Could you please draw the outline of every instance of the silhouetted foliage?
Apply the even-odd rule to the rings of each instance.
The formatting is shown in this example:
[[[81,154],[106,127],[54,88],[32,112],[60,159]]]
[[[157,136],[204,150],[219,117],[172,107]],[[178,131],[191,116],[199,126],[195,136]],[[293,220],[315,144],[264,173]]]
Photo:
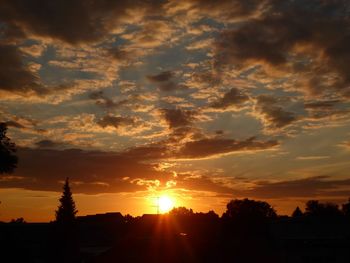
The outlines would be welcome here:
[[[0,123],[0,174],[7,173],[12,173],[17,166],[18,160],[17,156],[15,155],[16,151],[16,147],[15,143],[11,142],[10,137],[9,139],[6,135],[7,131],[7,127],[5,123]]]
[[[168,213],[172,216],[189,216],[193,215],[193,211],[192,209],[188,209],[185,207],[176,207],[178,208],[174,208]]]
[[[303,213],[299,207],[298,205],[294,211],[293,210],[292,217],[299,217],[303,216]]]
[[[117,212],[83,216],[77,217],[73,222],[66,224],[52,223],[45,229],[40,225],[28,223],[23,225],[24,220],[20,218],[12,221],[8,229],[15,232],[14,239],[9,242],[8,234],[2,235],[0,223],[0,246],[9,252],[5,255],[12,255],[25,248],[24,253],[10,262],[36,262],[69,263],[88,262],[92,263],[115,262],[155,262],[180,263],[187,262],[243,262],[247,263],[266,262],[348,262],[348,245],[350,230],[349,220],[345,218],[350,201],[344,204],[340,215],[331,220],[322,220],[318,217],[307,216],[312,213],[324,215],[327,210],[333,211],[337,206],[329,203],[323,204],[315,200],[309,201],[307,206],[309,214],[304,214],[303,218],[293,219],[283,216],[277,216],[273,208],[267,202],[244,199],[240,200],[233,200],[227,204],[227,210],[220,219],[214,211],[194,213],[192,209],[181,207],[176,208],[164,215],[148,214],[135,218],[130,215],[123,216]],[[33,261],[26,259],[36,245],[40,255],[46,254]],[[297,207],[292,215],[296,217],[302,214],[301,208]],[[39,236],[34,247],[28,240],[35,240]],[[71,195],[67,179],[65,186]],[[22,240],[22,235],[27,231],[28,235]],[[22,248],[18,246],[18,241],[22,242]],[[331,215],[338,214],[339,208],[336,213],[326,213]],[[99,252],[100,248],[107,249],[103,252]],[[40,237],[38,229],[43,229]],[[342,261],[336,260],[340,258],[346,259]]]
[[[345,216],[350,217],[350,198],[349,198],[347,203],[343,204],[342,207],[342,212]]]
[[[78,227],[75,216],[77,212],[75,204],[69,184],[69,178],[66,178],[63,188],[63,192],[61,198],[59,199],[60,203],[56,212],[56,220],[52,226],[50,236],[51,237],[50,244],[50,262],[60,262],[73,263],[80,262],[79,244],[78,233]]]
[[[218,213],[217,215],[213,210],[212,210],[208,211],[209,212],[205,214],[203,214],[209,218],[215,219],[219,219]]]
[[[21,218],[13,219],[11,220],[10,223],[15,224],[22,224],[26,223],[23,217],[19,217]]]
[[[126,223],[130,223],[134,222],[135,218],[134,220],[134,217],[129,214],[128,214],[124,216],[124,222]]]
[[[340,216],[341,215],[341,211],[339,209],[338,205],[331,203],[321,203],[317,200],[310,200],[306,203],[305,214],[309,216],[328,217]]]
[[[69,178],[66,178],[65,185],[64,183],[63,189],[63,193],[60,199],[59,198],[60,204],[56,212],[56,222],[63,223],[69,223],[74,221],[76,213],[78,212],[76,209],[75,203],[73,199],[69,184]]]
[[[257,201],[253,200],[247,199],[239,200],[240,199],[231,200],[227,205],[227,209],[222,218],[231,219],[236,221],[253,220],[251,219],[258,220],[273,219],[277,217],[276,211],[266,202],[262,201]]]

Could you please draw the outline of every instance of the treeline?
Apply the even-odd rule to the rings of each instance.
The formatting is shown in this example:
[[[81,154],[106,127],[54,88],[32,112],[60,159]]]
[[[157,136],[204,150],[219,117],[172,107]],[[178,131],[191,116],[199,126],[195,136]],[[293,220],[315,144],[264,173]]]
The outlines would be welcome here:
[[[246,199],[234,199],[227,203],[226,210],[221,217],[212,210],[206,213],[201,212],[197,213],[190,208],[180,207],[173,208],[167,215],[174,217],[190,217],[219,219],[230,220],[270,220],[282,218],[287,218],[290,216],[282,215],[278,215],[275,209],[267,202],[245,198]],[[318,200],[310,200],[306,202],[304,212],[298,205],[291,215],[292,218],[301,217],[317,217],[321,218],[344,217],[350,217],[350,197],[348,201],[340,206],[331,202],[321,202]],[[126,222],[130,222],[133,220],[141,219],[141,216],[133,217],[128,214],[124,217]]]
[[[306,202],[305,206],[305,210],[304,212],[298,207],[296,207],[296,208],[292,214],[292,217],[308,216],[325,217],[339,217],[341,216],[350,217],[350,197],[349,200],[340,207],[336,204],[330,202],[324,203],[322,203],[317,200],[310,200]]]

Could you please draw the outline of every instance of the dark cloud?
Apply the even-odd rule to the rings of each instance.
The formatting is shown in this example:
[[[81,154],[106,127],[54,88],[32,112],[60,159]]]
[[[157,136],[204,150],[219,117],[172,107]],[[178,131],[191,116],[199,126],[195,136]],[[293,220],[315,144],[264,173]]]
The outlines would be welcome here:
[[[213,103],[212,103],[211,107],[218,109],[222,109],[224,110],[231,107],[238,108],[242,107],[242,106],[245,102],[249,100],[249,97],[245,94],[241,92],[237,89],[236,88],[232,88],[226,93],[225,93],[223,97]]]
[[[148,75],[147,78],[149,81],[157,83],[160,82],[166,82],[172,79],[175,75],[173,72],[169,71],[165,71],[155,75]]]
[[[304,103],[304,107],[307,109],[329,109],[333,108],[336,104],[340,102],[339,100],[327,100],[323,101],[316,101]]]
[[[22,129],[26,128],[26,127],[18,122],[14,121],[7,121],[5,122],[7,127],[12,127]]]
[[[170,159],[194,159],[209,158],[228,153],[272,149],[280,144],[276,141],[261,141],[251,138],[242,141],[220,138],[211,138],[203,139],[193,136],[184,141],[176,139],[176,135],[171,134],[169,138],[156,142],[130,148],[120,152],[85,151],[78,149],[65,149],[70,145],[48,139],[36,142],[37,149],[20,148],[18,152],[21,163],[13,178],[0,178],[0,188],[7,188],[14,187],[35,190],[43,190],[56,191],[62,188],[60,181],[66,177],[70,177],[74,187],[74,191],[78,193],[88,193],[123,192],[145,190],[151,187],[166,187],[168,180],[174,180],[178,182],[178,186],[193,188],[198,190],[230,193],[230,188],[222,183],[216,183],[206,176],[195,177],[188,175],[180,174],[178,179],[174,179],[173,173],[156,170],[154,162]],[[194,113],[189,111],[174,111],[182,116],[173,118],[172,113],[168,116],[170,124],[176,134],[178,129],[193,129],[189,120]],[[129,119],[108,115],[99,120],[101,127],[111,126],[117,128],[123,125],[132,125]]]
[[[315,121],[325,119],[323,118],[328,118],[332,117],[333,120],[339,120],[348,116],[349,116],[350,111],[343,105],[341,100],[323,100],[321,101],[315,101],[304,103],[304,108],[307,110],[308,114],[308,118]]]
[[[264,182],[257,182],[255,187],[250,190],[242,191],[241,195],[252,196],[258,198],[288,198],[305,197],[334,196],[339,196],[341,195],[346,196],[350,196],[350,179],[345,179],[335,180],[328,176],[318,176],[314,177],[287,181],[273,182],[266,181]],[[341,194],[336,192],[343,190]]]
[[[51,0],[53,1],[37,0],[30,1],[24,0],[5,0],[1,2],[0,12],[0,16],[9,28],[19,28],[27,34],[32,34],[61,40],[73,44],[92,42],[100,40],[113,30],[117,26],[122,24],[128,21],[132,21],[138,18],[140,19],[146,14],[156,14],[161,7],[158,1],[131,1],[127,0],[123,1],[110,1],[106,0],[100,1],[92,0],[94,1],[75,0],[69,1]]]
[[[239,141],[232,139],[219,138],[203,139],[194,141],[186,142],[176,155],[177,158],[184,158],[193,159],[211,157],[217,155],[225,154],[230,153],[242,151],[250,151],[263,150],[270,149],[279,145],[277,141],[273,140],[265,141],[258,141],[254,137],[243,141]]]
[[[187,87],[182,84],[179,84],[174,81],[175,75],[175,73],[171,71],[164,71],[156,75],[149,75],[145,77],[150,81],[150,82],[155,84],[158,88],[160,90],[166,92],[168,92],[180,89],[186,89]]]
[[[28,66],[24,63],[25,55],[20,51],[18,47],[11,45],[4,45],[0,44],[0,54],[1,58],[0,63],[0,91],[10,92],[18,95],[27,96],[41,96],[41,97],[55,93],[62,92],[69,90],[74,89],[76,84],[74,82],[48,86],[43,84],[40,80],[39,76],[31,71]]]
[[[48,139],[44,139],[46,140],[41,140],[35,143],[35,145],[39,148],[44,148],[42,149],[49,148],[57,148],[61,147],[65,145],[65,143],[53,141]]]
[[[197,7],[209,13],[214,11],[212,10],[218,10],[222,13],[229,18],[233,18],[238,16],[247,15],[254,13],[260,5],[267,1],[261,0],[248,0],[244,1],[240,0],[224,0],[219,2],[215,2],[208,0],[196,0],[192,1]]]
[[[233,29],[225,30],[215,43],[215,58],[217,67],[227,64],[233,64],[237,66],[248,65],[254,62],[262,62],[279,69],[283,68],[292,73],[305,73],[305,86],[311,94],[320,95],[333,90],[338,91],[340,95],[349,96],[350,72],[347,62],[350,57],[350,22],[348,18],[349,2],[345,0],[324,1],[320,0],[311,0],[306,4],[301,1],[278,1],[271,0],[268,8],[257,18],[249,20]],[[301,56],[306,66],[302,67],[302,71],[296,66]],[[327,79],[327,75],[336,77]],[[294,66],[289,67],[290,63]]]
[[[221,182],[215,182],[212,177],[204,175],[197,175],[189,173],[178,173],[176,179],[176,187],[178,188],[191,189],[199,191],[205,191],[218,193],[225,194],[232,194],[233,190],[232,188],[228,186]]]
[[[172,177],[171,173],[156,171],[151,164],[143,164],[134,159],[129,158],[118,153],[94,151],[95,152],[89,152],[76,149],[63,150],[45,149],[39,149],[19,148],[18,153],[21,164],[15,172],[13,180],[0,177],[0,188],[21,188],[33,190],[61,191],[61,181],[68,177],[70,178],[75,193],[85,193],[92,194],[101,193],[138,191],[147,189],[147,184],[141,184],[142,180],[160,180],[161,183]],[[138,179],[138,183],[132,181]]]
[[[108,127],[113,127],[117,129],[124,126],[129,126],[134,124],[135,122],[136,121],[132,118],[128,117],[115,116],[109,115],[107,115],[96,121],[97,124],[103,128]]]
[[[129,100],[127,99],[121,100],[117,102],[114,101],[106,96],[103,91],[98,91],[91,93],[89,96],[90,99],[96,100],[96,105],[107,108],[117,108],[121,106],[125,105],[129,103]]]
[[[179,135],[179,136],[171,134],[169,138],[157,142],[131,148],[125,151],[124,154],[129,157],[140,160],[147,160],[178,159],[195,159],[212,158],[220,155],[238,152],[244,152],[264,150],[274,149],[272,148],[279,146],[279,142],[275,140],[258,140],[253,137],[245,140],[238,140],[214,137],[212,138],[203,138],[204,134],[200,134],[197,136],[193,136],[183,141],[183,134]],[[188,135],[188,131],[183,133]]]
[[[0,53],[1,57],[0,64],[0,90],[18,93],[24,93],[33,92],[37,93],[41,91],[41,87],[38,83],[38,77],[29,70],[24,64],[22,60],[23,59],[23,55],[16,47],[8,45],[0,45]]]
[[[193,82],[195,86],[199,86],[200,87],[204,85],[207,85],[211,87],[215,87],[219,85],[222,81],[220,75],[216,73],[210,71],[205,70],[204,72],[199,71],[193,72],[192,77],[192,82]]]
[[[288,180],[275,182],[266,180],[267,181],[256,181],[245,179],[243,180],[239,179],[227,178],[224,180],[215,180],[215,178],[200,175],[184,174],[179,173],[178,176],[177,187],[189,187],[192,189],[215,192],[219,194],[229,194],[232,196],[266,199],[306,198],[317,198],[348,197],[350,194],[350,178],[340,179],[333,179],[329,176],[318,176],[293,180]],[[238,188],[236,187],[243,183],[249,184],[249,188],[245,188],[241,186]]]
[[[280,106],[278,101],[276,98],[269,95],[261,95],[257,97],[256,111],[257,110],[259,115],[261,115],[263,120],[264,124],[268,126],[267,128],[274,129],[282,128],[296,121],[297,119],[294,113],[286,111]]]
[[[171,155],[168,145],[168,141],[159,141],[161,142],[147,144],[142,146],[138,146],[128,149],[125,151],[125,155],[133,159],[138,160],[156,160],[169,158]]]
[[[210,17],[220,21],[225,22],[233,20],[237,20],[239,18],[247,17],[255,14],[267,1],[263,0],[222,0],[218,1],[204,0],[194,0],[178,1],[170,1],[180,6],[183,5],[185,6],[177,10],[185,11],[184,16],[188,19],[193,19],[198,20],[203,17],[205,18]]]
[[[113,47],[108,50],[108,52],[112,57],[115,60],[119,62],[125,62],[131,60],[133,57],[133,52],[129,50],[124,49],[120,47]]]
[[[160,111],[163,117],[169,126],[170,129],[174,129],[180,127],[186,126],[190,126],[192,123],[196,118],[194,117],[198,114],[196,111],[190,110],[185,110],[178,108],[176,109],[161,109]]]

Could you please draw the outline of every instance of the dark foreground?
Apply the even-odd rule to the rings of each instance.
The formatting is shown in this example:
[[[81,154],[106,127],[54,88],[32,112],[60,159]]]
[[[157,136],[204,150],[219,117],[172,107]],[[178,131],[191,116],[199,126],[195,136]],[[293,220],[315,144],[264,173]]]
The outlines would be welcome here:
[[[4,223],[0,224],[1,262],[88,262],[92,263],[117,262],[266,262],[285,262],[350,263],[350,224],[348,219],[342,217],[323,219],[315,217],[283,218],[276,219],[271,222],[239,223],[233,223],[209,214],[200,214],[193,216],[168,216],[148,215],[138,218],[124,217],[118,212],[94,216],[80,217],[74,225],[68,226],[59,226],[53,223],[48,224]]]

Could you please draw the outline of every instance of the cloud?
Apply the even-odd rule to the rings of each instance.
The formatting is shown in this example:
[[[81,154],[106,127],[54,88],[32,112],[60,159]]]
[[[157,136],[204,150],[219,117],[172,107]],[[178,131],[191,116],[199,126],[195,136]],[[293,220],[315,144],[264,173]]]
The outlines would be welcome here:
[[[285,127],[291,124],[297,120],[297,118],[294,113],[284,110],[280,105],[279,107],[280,102],[275,97],[268,95],[258,95],[256,102],[256,109],[257,115],[262,121],[266,129],[273,130],[280,129]]]
[[[185,110],[178,108],[174,109],[161,109],[159,110],[161,113],[164,119],[167,123],[168,124],[170,129],[174,129],[180,127],[186,126],[190,126],[192,123],[196,118],[194,117],[198,114],[196,111],[190,110]]]
[[[199,40],[190,44],[187,46],[186,47],[187,50],[200,50],[207,49],[211,48],[212,44],[212,40],[210,37],[209,39],[205,39]]]
[[[175,34],[177,30],[172,22],[165,19],[161,15],[157,18],[156,16],[150,17],[146,19],[139,24],[140,27],[134,31],[129,33],[122,34],[121,37],[129,41],[130,46],[134,49],[148,51],[165,44],[167,45],[171,45],[176,42],[179,38]]]
[[[0,44],[0,54],[2,58],[0,61],[0,94],[4,98],[9,98],[13,97],[18,99],[19,98],[23,100],[30,100],[34,98],[49,101],[45,99],[50,98],[53,100],[59,100],[59,97],[66,97],[79,90],[79,86],[74,81],[70,82],[65,82],[58,84],[47,85],[43,84],[39,76],[35,70],[30,69],[33,67],[33,63],[25,64],[26,56],[19,48],[13,45],[6,45]]]
[[[156,160],[165,159],[169,157],[170,155],[168,146],[166,141],[162,142],[162,141],[154,143],[149,143],[145,145],[140,146],[136,146],[128,149],[124,152],[124,154],[132,159],[139,160]]]
[[[350,179],[332,180],[330,176],[317,176],[303,179],[299,179],[287,181],[273,182],[266,181],[264,182],[257,182],[255,186],[250,190],[246,190],[241,192],[240,194],[257,198],[287,198],[306,197],[313,198],[317,197],[334,196],[350,196]]]
[[[147,76],[147,79],[152,82],[163,82],[168,81],[172,78],[174,77],[174,73],[170,71],[164,71],[162,72],[157,75],[151,75]]]
[[[114,100],[107,95],[101,90],[100,91],[96,91],[89,94],[89,98],[95,101],[96,105],[105,109],[108,111],[112,111],[114,109],[119,109],[124,108],[122,109],[130,110],[133,112],[148,112],[154,108],[153,102],[158,99],[154,94],[146,92],[141,93],[143,94],[132,93],[128,95],[123,94],[119,100]]]
[[[186,86],[179,84],[178,84],[173,80],[175,76],[175,73],[171,71],[164,71],[160,73],[155,75],[150,75],[146,76],[147,80],[154,84],[158,87],[158,89],[162,91],[167,92],[173,91],[179,89],[186,89]]]
[[[148,186],[137,184],[131,181],[138,178],[145,180],[158,180],[163,184],[172,177],[172,173],[161,171],[156,171],[151,164],[145,164],[117,153],[96,151],[84,151],[77,149],[58,150],[52,149],[41,149],[19,148],[18,152],[20,164],[14,175],[18,179],[14,180],[0,180],[0,188],[21,188],[33,190],[60,191],[62,186],[61,182],[67,177],[70,178],[74,192],[92,194],[118,192],[129,192],[146,190]]]
[[[330,156],[299,156],[295,159],[300,160],[321,160],[330,158]]]
[[[342,147],[347,150],[350,150],[350,140],[348,141],[344,141],[339,144],[337,145],[341,147]]]
[[[350,112],[345,105],[341,100],[317,100],[304,103],[304,107],[307,112],[306,120],[312,122],[316,122],[327,121],[327,125],[331,125],[338,124],[344,120],[349,116]]]
[[[211,104],[211,107],[216,109],[220,109],[224,110],[232,108],[234,109],[238,109],[242,107],[244,103],[248,101],[249,97],[245,94],[241,92],[236,88],[231,88],[228,92],[224,94],[224,96]]]
[[[34,74],[24,65],[22,60],[23,56],[22,52],[13,46],[0,44],[0,52],[1,56],[0,65],[0,90],[9,92],[22,93],[39,93],[43,91],[38,82],[38,77]]]
[[[315,101],[304,103],[304,107],[307,109],[324,109],[328,109],[333,108],[336,104],[340,102],[340,100],[325,100],[323,101]]]
[[[177,177],[173,179],[176,183],[176,188],[190,189],[194,191],[204,191],[218,193],[223,194],[232,194],[233,190],[234,189],[229,186],[224,184],[224,183],[216,181],[214,180],[216,179],[211,176],[203,175],[199,175],[195,173],[186,172],[188,173],[177,173]]]
[[[191,22],[198,21],[202,18],[206,18],[209,17],[222,22],[231,22],[235,21],[255,15],[261,11],[258,10],[262,9],[267,1],[261,0],[223,0],[219,1],[201,0],[184,0],[180,1],[172,0],[167,4],[167,12],[171,15],[175,15],[180,19],[184,21],[190,20]]]
[[[12,127],[22,129],[26,127],[21,124],[21,123],[14,121],[7,121],[5,122],[7,127]]]
[[[246,140],[238,141],[233,139],[215,138],[204,139],[192,141],[185,143],[178,153],[176,153],[176,158],[194,159],[198,159],[217,156],[225,154],[237,152],[265,150],[273,148],[279,145],[278,141],[273,140],[265,141],[258,141],[253,137]]]
[[[132,51],[121,47],[113,47],[109,49],[108,52],[112,57],[115,60],[119,62],[125,62],[130,60],[133,58],[134,54]]]
[[[117,108],[126,104],[130,102],[129,101],[128,99],[121,100],[117,102],[114,101],[109,98],[106,95],[105,96],[103,91],[95,91],[97,92],[92,92],[89,96],[90,99],[96,100],[96,105],[107,108]]]
[[[300,1],[275,1],[271,0],[268,7],[257,17],[221,33],[214,45],[216,66],[220,68],[226,65],[234,65],[239,68],[254,64],[259,64],[284,74],[289,73],[298,81],[298,85],[302,87],[303,91],[313,96],[325,96],[331,92],[336,91],[338,95],[345,97],[349,96],[350,73],[346,63],[350,56],[350,23],[348,19],[348,2],[344,0],[328,1],[317,0],[309,1],[307,6]]]
[[[93,42],[100,40],[119,26],[126,22],[139,21],[147,14],[155,14],[160,10],[161,6],[156,2],[148,4],[142,1],[127,1],[129,0],[115,2],[105,1],[93,1],[75,0],[67,2],[63,2],[59,0],[54,0],[49,3],[45,1],[37,0],[29,2],[25,0],[6,0],[2,2],[0,10],[3,19],[8,26],[20,28],[23,33],[36,35],[61,40],[71,44],[75,44]]]
[[[43,140],[41,140],[36,142],[35,145],[39,148],[45,149],[54,148],[59,148],[65,145],[65,143],[55,141],[47,139]]]
[[[131,126],[135,124],[135,120],[133,118],[127,117],[115,116],[109,115],[107,115],[96,121],[97,124],[103,128],[110,127],[114,127],[115,129],[119,129],[120,127],[127,126]]]

